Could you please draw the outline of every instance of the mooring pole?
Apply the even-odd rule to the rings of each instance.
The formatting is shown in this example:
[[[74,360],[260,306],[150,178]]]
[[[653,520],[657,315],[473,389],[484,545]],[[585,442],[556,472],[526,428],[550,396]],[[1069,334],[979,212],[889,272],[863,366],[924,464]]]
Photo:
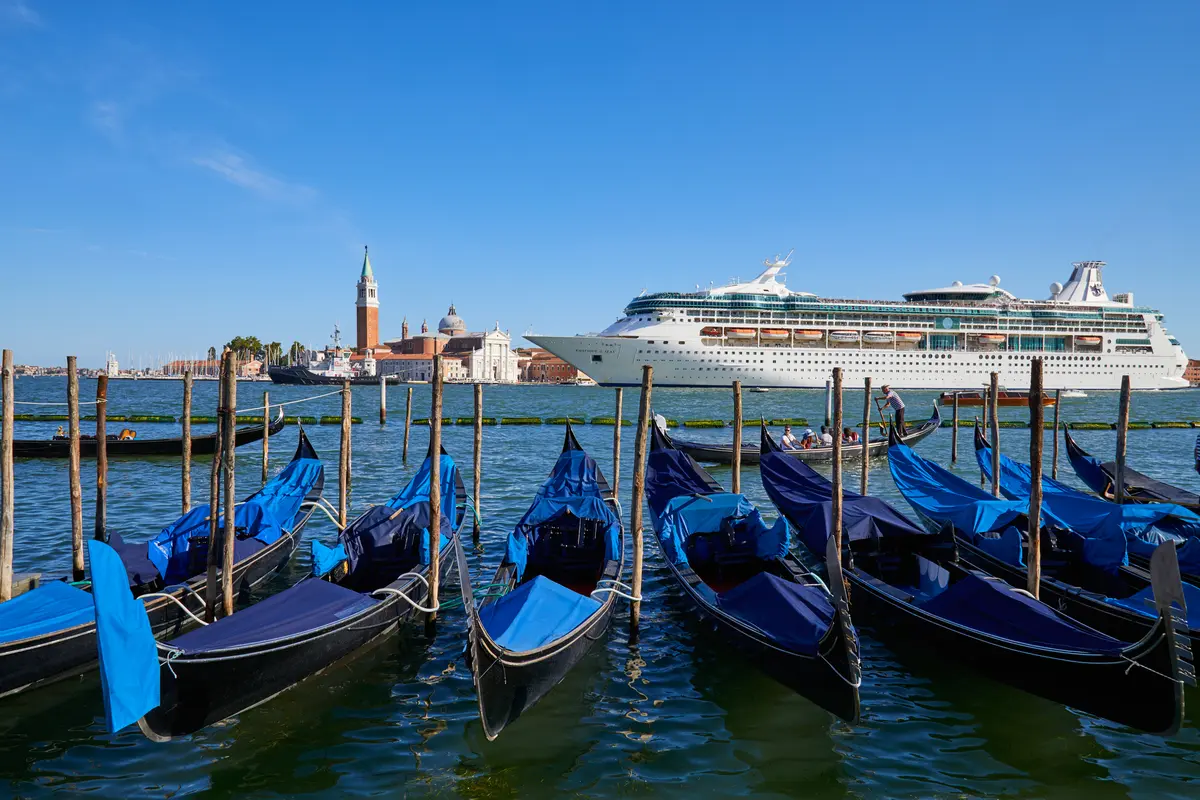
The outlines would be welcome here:
[[[339,526],[344,529],[348,522],[348,497],[350,462],[350,414],[351,404],[349,379],[344,379],[341,394],[342,407],[341,430],[339,457]]]
[[[191,425],[193,386],[193,378],[191,370],[187,370],[184,374],[183,413],[181,421],[182,427],[181,505],[183,514],[187,514],[191,507],[191,482],[192,440]]]
[[[634,462],[632,479],[631,524],[633,555],[632,594],[635,598],[640,598],[642,593],[643,551],[643,509],[647,440],[650,417],[653,367],[648,365],[643,365],[642,388],[639,405],[638,425],[635,436]],[[631,604],[630,618],[632,631],[636,633],[640,622],[640,600],[633,600]]]
[[[437,354],[433,358],[432,392],[429,441],[430,477],[429,497],[430,507],[430,539],[429,608],[436,609],[427,615],[427,630],[436,621],[439,604],[441,538],[440,534],[441,518],[441,501],[440,468],[443,391],[443,355]]]
[[[842,397],[843,375],[841,367],[835,367],[833,371],[832,416],[833,436],[832,441],[832,485],[831,522],[838,553],[841,554],[842,538],[843,496],[842,447],[843,408]]]
[[[480,535],[480,523],[481,515],[479,509],[480,505],[481,483],[483,399],[483,384],[476,382],[474,386],[474,431],[473,498],[475,517],[473,525],[473,542],[478,543]]]
[[[1124,375],[1122,379],[1119,404],[1119,411],[1117,429],[1116,462],[1116,471],[1114,491],[1114,502],[1119,503],[1125,503],[1125,482],[1127,435],[1129,423],[1131,399],[1131,387],[1129,375]]]
[[[97,378],[96,397],[96,484],[97,488],[95,504],[94,538],[101,541],[106,540],[106,508],[107,466],[106,405],[108,377],[102,374]]]
[[[228,377],[226,386],[225,421],[222,431],[223,441],[222,452],[224,467],[224,495],[225,499],[224,516],[223,554],[221,577],[223,616],[230,616],[234,611],[234,549],[236,541],[236,510],[235,475],[237,379],[238,362],[236,353],[230,351],[228,355]]]
[[[385,425],[387,420],[386,387],[386,376],[380,373],[380,397],[379,420],[379,425]]]
[[[218,541],[220,510],[220,469],[223,445],[223,412],[226,393],[227,367],[226,359],[223,352],[220,361],[219,380],[214,451],[210,469],[209,536],[206,571],[206,622],[211,622],[215,619],[218,587],[218,569],[220,558],[217,547]]]
[[[1054,435],[1052,449],[1052,479],[1056,480],[1058,471],[1059,439],[1060,410],[1061,398],[1061,389],[1056,389],[1055,394],[1054,427]]]
[[[1044,409],[1042,403],[1043,371],[1043,358],[1032,358],[1029,390],[1031,486],[1027,518],[1029,527],[1028,572],[1027,589],[1035,598],[1039,597],[1041,570],[1040,545],[1040,517],[1042,497],[1044,418]]]
[[[81,458],[80,449],[79,388],[76,356],[67,356],[68,380],[69,458],[69,483],[72,538],[72,581],[82,581],[85,577],[85,570],[80,463]]]
[[[831,380],[826,380],[826,386],[825,409],[825,426],[827,427],[832,424],[832,397],[833,389]]]
[[[872,395],[872,381],[871,377],[866,377],[864,384],[863,429],[861,440],[861,452],[862,458],[861,471],[860,494],[866,497],[868,490],[870,452],[869,448]]]
[[[407,390],[405,413],[405,419],[402,456],[402,461],[407,462],[412,414],[411,414],[413,390],[410,385]]]
[[[0,426],[0,482],[0,576],[0,603],[11,599],[13,592],[14,512],[14,452],[13,447],[14,425],[14,385],[15,381],[12,350],[4,349],[0,361],[0,385],[3,397],[3,411]]]
[[[264,390],[263,397],[263,420],[264,430],[262,442],[262,471],[261,476],[262,486],[267,484],[269,472],[269,447],[270,425],[271,420],[270,413],[269,392]]]
[[[741,473],[743,421],[741,382],[734,380],[733,385],[734,416],[733,423],[734,428],[733,435],[733,447],[731,465],[732,472],[731,483],[731,491],[737,495],[741,490]]]
[[[992,440],[991,444],[992,450],[992,494],[997,498],[1001,497],[999,476],[1000,468],[1000,439],[998,415],[998,401],[999,383],[998,372],[992,372],[990,376],[990,407]]]
[[[620,458],[622,418],[623,389],[618,386],[615,390],[615,411],[614,422],[612,487],[614,499],[619,502],[619,490]]]
[[[953,409],[953,413],[951,439],[951,458],[950,460],[952,465],[957,463],[958,438],[959,418],[959,394],[956,390],[952,395]]]

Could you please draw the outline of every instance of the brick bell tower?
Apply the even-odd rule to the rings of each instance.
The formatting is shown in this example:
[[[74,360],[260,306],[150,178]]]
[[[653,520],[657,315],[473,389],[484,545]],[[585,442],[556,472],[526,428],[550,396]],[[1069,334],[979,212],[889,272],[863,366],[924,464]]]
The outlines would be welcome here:
[[[366,246],[364,246],[364,259],[360,279],[357,284],[356,314],[357,318],[357,331],[356,350],[361,354],[375,349],[378,345],[378,300],[377,287]]]

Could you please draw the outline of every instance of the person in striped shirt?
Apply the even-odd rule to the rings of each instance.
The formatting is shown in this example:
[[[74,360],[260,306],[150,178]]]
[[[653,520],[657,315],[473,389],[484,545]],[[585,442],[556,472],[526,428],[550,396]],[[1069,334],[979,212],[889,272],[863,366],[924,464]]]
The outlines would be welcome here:
[[[881,388],[883,392],[883,396],[882,400],[888,404],[893,410],[896,429],[901,436],[907,435],[905,423],[905,404],[896,392],[892,390],[889,384],[884,384]]]

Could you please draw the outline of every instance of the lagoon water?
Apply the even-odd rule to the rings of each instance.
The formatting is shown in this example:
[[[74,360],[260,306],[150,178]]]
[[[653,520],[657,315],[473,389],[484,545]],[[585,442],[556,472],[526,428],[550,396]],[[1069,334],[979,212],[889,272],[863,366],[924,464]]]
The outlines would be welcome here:
[[[750,668],[694,621],[672,584],[648,533],[642,631],[636,645],[629,642],[627,609],[621,610],[608,637],[538,706],[489,744],[481,732],[471,679],[463,664],[464,620],[460,609],[444,611],[432,639],[415,627],[219,727],[168,744],[152,744],[133,728],[112,736],[105,731],[98,679],[94,674],[0,702],[0,796],[182,797],[467,797],[656,796],[865,797],[1195,798],[1200,790],[1200,693],[1190,689],[1185,727],[1171,739],[1138,734],[980,677],[956,664],[949,652],[892,651],[872,638],[869,619],[854,620],[862,632],[863,721],[847,726]],[[473,576],[488,577],[503,553],[503,541],[559,453],[562,426],[485,427],[481,546],[469,553]],[[389,425],[378,426],[378,389],[355,387],[354,411],[365,423],[353,426],[352,512],[388,498],[411,477],[427,444],[427,430],[414,427],[410,462],[401,461],[405,388],[389,387]],[[16,463],[16,569],[61,574],[69,564],[70,526],[66,460]],[[180,476],[177,459],[110,461],[108,525],[129,539],[147,539],[179,514]],[[612,416],[613,391],[580,387],[486,387],[487,416]],[[1191,455],[1197,430],[1132,430],[1128,453],[1131,466],[1170,482],[1200,490]],[[179,413],[183,386],[169,381],[113,381],[109,413]],[[732,417],[729,391],[654,389],[655,410],[677,419]],[[818,424],[824,413],[823,391],[777,391],[745,395],[746,418],[805,416]],[[1135,393],[1133,420],[1173,420],[1200,417],[1200,392]],[[1063,400],[1065,420],[1115,420],[1116,393],[1094,393],[1088,398]],[[327,496],[336,503],[337,425],[307,429],[328,470]],[[276,402],[317,395],[323,388],[239,384],[240,407],[259,406],[266,387]],[[23,378],[15,383],[18,401],[65,400],[64,378]],[[578,425],[577,436],[607,472],[611,469],[612,426]],[[237,451],[238,497],[258,487],[262,450],[252,444]],[[471,481],[471,427],[444,427],[444,444]],[[903,506],[889,477],[885,458],[872,461],[871,491]],[[444,416],[471,416],[471,386],[448,386]],[[1112,454],[1115,432],[1081,430],[1076,439],[1096,455]],[[296,443],[294,427],[271,439],[271,470],[283,467]],[[951,431],[943,429],[920,445],[921,454],[948,463]],[[623,429],[621,498],[628,506],[634,429]],[[1002,429],[1002,450],[1027,461],[1028,430]],[[274,584],[275,590],[300,577],[309,567],[305,543]],[[905,393],[911,424],[928,415],[934,393]],[[339,414],[340,400],[332,396],[289,409],[303,415]],[[774,517],[753,465],[743,474],[743,490]],[[196,383],[195,414],[214,413],[216,383]],[[85,530],[90,532],[95,462],[83,462]],[[968,429],[959,442],[959,471],[978,476]],[[49,437],[58,423],[17,423],[17,438]],[[209,472],[203,459],[193,468],[193,497],[205,502]],[[138,424],[141,437],[178,436],[177,424]],[[332,542],[333,525],[314,517],[304,536]],[[428,416],[429,386],[414,389],[414,417]],[[847,392],[848,420],[862,418],[861,390]],[[636,416],[637,390],[625,390],[625,418]],[[729,429],[696,432],[694,438],[727,438]],[[1059,478],[1079,485],[1062,455]],[[1028,418],[1024,409],[1002,409],[1002,419]],[[713,468],[715,477],[728,486],[729,468]],[[82,381],[81,397],[92,397],[94,381]],[[857,486],[857,462],[846,473]]]

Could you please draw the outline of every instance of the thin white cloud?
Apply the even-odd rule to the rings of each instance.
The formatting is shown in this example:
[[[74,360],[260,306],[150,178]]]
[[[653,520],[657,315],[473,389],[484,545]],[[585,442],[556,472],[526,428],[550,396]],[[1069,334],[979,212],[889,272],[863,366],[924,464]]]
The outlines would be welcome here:
[[[242,156],[234,152],[222,149],[203,156],[193,158],[192,163],[212,171],[227,181],[257,194],[269,200],[297,205],[307,204],[316,199],[318,193],[310,187],[282,180],[254,167]]]
[[[120,107],[116,102],[109,100],[93,102],[89,110],[89,120],[99,131],[111,137],[119,137],[123,131],[123,119]]]
[[[0,0],[0,21],[17,26],[40,27],[44,24],[41,16],[27,3],[23,0]]]

